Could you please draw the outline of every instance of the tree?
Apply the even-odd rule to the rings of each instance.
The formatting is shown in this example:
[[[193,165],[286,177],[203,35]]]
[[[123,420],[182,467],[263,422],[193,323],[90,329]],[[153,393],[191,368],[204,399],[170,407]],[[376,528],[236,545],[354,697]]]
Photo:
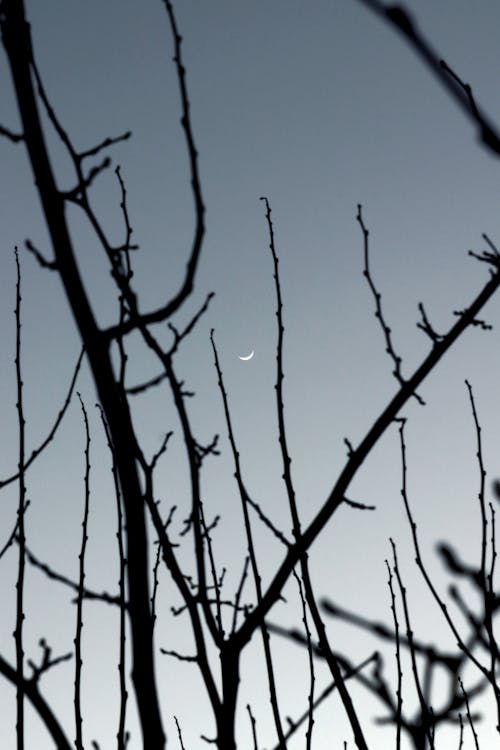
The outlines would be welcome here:
[[[236,581],[236,593],[230,594],[220,562],[219,519],[207,499],[204,481],[211,459],[219,453],[218,435],[199,437],[192,388],[178,373],[177,361],[202,322],[210,314],[211,292],[193,309],[191,305],[205,238],[205,204],[183,58],[182,41],[171,2],[163,2],[172,39],[195,219],[186,267],[174,290],[153,305],[136,282],[140,253],[134,243],[126,182],[119,166],[114,172],[120,197],[122,239],[116,240],[90,197],[111,164],[107,151],[129,139],[129,131],[78,147],[58,113],[38,62],[22,1],[4,0],[1,7],[2,39],[13,84],[20,121],[20,130],[1,129],[4,136],[26,150],[48,231],[49,251],[42,251],[38,241],[27,241],[26,247],[42,267],[61,281],[98,399],[104,437],[109,447],[91,459],[95,432],[90,431],[88,401],[80,397],[83,426],[83,520],[76,575],[61,571],[35,554],[30,541],[30,474],[49,451],[73,399],[82,358],[78,359],[66,397],[55,422],[32,452],[26,447],[30,424],[25,404],[21,330],[22,278],[18,269],[16,292],[16,404],[18,424],[18,470],[3,482],[18,485],[17,518],[3,551],[16,556],[15,659],[0,661],[0,671],[16,690],[17,747],[29,743],[25,707],[31,704],[58,748],[70,747],[68,723],[44,696],[42,679],[73,664],[75,747],[85,748],[94,734],[85,713],[84,679],[89,658],[83,626],[90,599],[111,611],[118,634],[115,732],[119,748],[127,745],[128,692],[132,692],[144,748],[165,747],[165,717],[171,714],[158,687],[160,669],[157,638],[171,602],[175,619],[190,627],[191,643],[184,652],[173,642],[162,653],[179,662],[194,662],[213,714],[215,742],[221,750],[235,748],[241,675],[249,668],[241,661],[260,635],[266,685],[278,747],[285,747],[290,735],[298,735],[296,719],[287,722],[281,701],[280,676],[269,632],[284,629],[271,620],[282,597],[294,590],[308,654],[304,695],[306,744],[313,747],[317,679],[314,652],[327,664],[327,694],[335,689],[350,724],[349,742],[360,748],[370,747],[365,720],[351,695],[354,678],[372,683],[391,710],[390,719],[420,747],[433,746],[435,727],[467,707],[467,694],[479,693],[487,680],[497,700],[493,567],[487,568],[487,554],[496,550],[488,535],[495,522],[487,517],[483,463],[481,469],[482,555],[479,571],[464,565],[448,547],[442,553],[451,571],[470,578],[482,596],[484,607],[479,621],[467,603],[461,607],[472,625],[474,643],[464,653],[474,662],[473,646],[483,643],[492,663],[484,665],[481,685],[455,692],[441,715],[433,711],[428,690],[418,682],[417,655],[422,652],[432,669],[437,661],[453,674],[457,688],[461,655],[437,654],[413,641],[399,565],[392,568],[404,607],[407,636],[399,635],[395,585],[391,590],[395,619],[391,639],[410,652],[420,706],[418,720],[413,722],[399,709],[400,686],[390,701],[375,653],[353,660],[340,653],[327,627],[309,557],[341,509],[371,513],[371,502],[351,496],[353,480],[372,455],[381,436],[399,424],[403,465],[403,499],[412,532],[415,524],[406,490],[406,464],[402,409],[423,404],[421,385],[468,327],[488,328],[479,315],[500,284],[499,253],[488,235],[475,256],[490,272],[477,291],[440,333],[421,304],[419,326],[427,336],[429,346],[413,369],[404,367],[370,263],[370,236],[361,205],[357,209],[365,276],[397,385],[358,440],[345,438],[346,455],[321,503],[314,510],[301,506],[291,459],[291,438],[285,422],[284,359],[285,316],[275,227],[268,197],[261,198],[273,272],[276,307],[275,404],[280,464],[286,512],[276,514],[253,496],[243,461],[216,335],[210,338],[242,523],[228,574]],[[27,563],[75,591],[76,612],[72,655],[40,639],[42,655],[38,664],[26,647]],[[119,576],[119,594],[98,593],[86,585],[93,508],[92,463],[107,461],[111,469],[117,540],[114,563]],[[498,138],[467,86],[449,66],[441,65],[405,10],[367,1],[367,5],[397,27],[459,101],[490,151],[497,153]],[[89,241],[78,223],[83,215],[106,262],[117,307],[114,318],[96,299],[78,244]],[[138,400],[150,398],[166,386],[171,400],[170,421],[175,418],[177,438],[168,425],[158,445],[145,432]],[[189,480],[179,520],[160,466],[176,438],[185,452],[176,467]],[[363,621],[335,605],[323,606],[333,616],[374,629],[369,617]],[[258,723],[248,703],[249,724],[258,748]],[[57,144],[66,161],[51,155]],[[160,571],[168,573],[169,583],[160,582]],[[176,721],[181,747],[183,722]],[[376,670],[370,678],[364,672],[374,664]],[[109,536],[102,540],[109,555]],[[277,551],[266,552],[271,540]]]

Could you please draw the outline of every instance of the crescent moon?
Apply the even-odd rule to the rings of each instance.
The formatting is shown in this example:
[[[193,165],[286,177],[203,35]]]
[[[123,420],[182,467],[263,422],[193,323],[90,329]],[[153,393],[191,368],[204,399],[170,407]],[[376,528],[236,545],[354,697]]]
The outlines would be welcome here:
[[[252,349],[252,352],[247,356],[239,356],[239,359],[243,361],[247,361],[251,359],[254,355],[254,351]]]

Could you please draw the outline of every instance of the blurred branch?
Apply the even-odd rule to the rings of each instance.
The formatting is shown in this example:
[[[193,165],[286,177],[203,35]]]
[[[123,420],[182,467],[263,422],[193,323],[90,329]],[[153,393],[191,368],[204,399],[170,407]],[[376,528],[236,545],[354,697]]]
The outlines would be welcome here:
[[[403,5],[389,4],[384,3],[379,0],[358,0],[364,5],[385,21],[404,37],[410,47],[414,50],[447,93],[458,105],[470,121],[476,126],[479,139],[488,151],[496,156],[500,155],[500,134],[497,127],[482,110],[476,102],[470,85],[464,82],[454,70],[442,59],[419,29],[415,20]]]

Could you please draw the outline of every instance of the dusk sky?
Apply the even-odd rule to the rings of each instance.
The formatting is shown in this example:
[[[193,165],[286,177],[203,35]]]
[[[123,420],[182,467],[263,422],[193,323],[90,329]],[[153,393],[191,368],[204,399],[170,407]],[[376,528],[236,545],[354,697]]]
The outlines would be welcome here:
[[[272,210],[284,308],[285,412],[294,481],[303,525],[315,517],[346,461],[345,437],[356,447],[398,388],[363,272],[363,238],[355,217],[359,203],[370,234],[371,269],[405,374],[410,375],[430,349],[430,340],[416,326],[421,301],[437,331],[445,332],[486,282],[489,269],[466,254],[486,249],[482,232],[500,245],[500,163],[479,144],[476,130],[400,37],[357,0],[180,0],[176,3],[207,217],[207,230],[194,292],[173,322],[181,328],[214,291],[209,309],[177,354],[174,366],[190,392],[189,412],[201,443],[219,433],[221,454],[203,464],[205,512],[222,517],[213,539],[229,596],[237,587],[246,547],[209,334],[214,329],[247,488],[281,529],[291,531],[276,430],[276,303],[263,196],[268,196]],[[134,240],[140,247],[133,258],[141,311],[162,305],[179,289],[188,257],[194,218],[170,30],[161,0],[88,0],[84,3],[26,0],[36,57],[50,100],[77,148],[88,149],[104,138],[132,130],[132,137],[108,152],[124,177]],[[471,565],[479,563],[480,547],[476,437],[464,378],[471,381],[481,422],[489,502],[492,480],[500,474],[500,402],[498,397],[500,302],[498,294],[483,311],[493,331],[468,330],[420,388],[425,408],[414,399],[405,406],[409,494],[427,565],[443,595],[449,581],[434,550],[437,540],[447,539]],[[341,507],[310,551],[316,593],[369,618],[392,624],[385,561],[391,554],[389,536],[396,541],[416,636],[449,649],[456,645],[415,566],[411,535],[401,498],[401,460],[396,425],[384,435],[348,489],[351,498],[377,507],[372,513]],[[23,284],[23,350],[28,450],[42,441],[63,402],[81,345],[59,278],[21,249]],[[83,506],[84,437],[80,407],[75,397],[55,440],[28,473],[27,543],[32,552],[68,577],[76,578]],[[52,253],[25,149],[2,138],[0,142],[2,242],[0,329],[3,355],[0,379],[2,445],[0,478],[10,476],[17,464],[14,351],[15,247],[29,238],[48,258]],[[467,82],[490,117],[500,123],[498,88],[500,7],[496,1],[412,0],[406,4],[441,57]],[[83,704],[86,747],[95,739],[103,750],[114,747],[117,717],[117,613],[102,603],[85,602]],[[90,414],[92,477],[87,583],[91,589],[117,592],[116,509],[108,454],[97,409],[95,389],[85,363],[77,384]],[[181,532],[190,497],[182,438],[167,389],[134,400],[134,418],[147,455],[153,454],[167,430],[175,433],[158,470],[157,495],[165,516],[173,503],[179,507],[171,533]],[[211,711],[195,666],[159,655],[157,672],[169,748],[178,747],[173,715],[180,720],[187,750],[207,747],[199,735],[214,736]],[[39,637],[46,637],[56,654],[73,649],[75,610],[70,590],[27,568],[26,654],[37,660]],[[69,214],[78,261],[101,325],[117,322],[116,296],[106,260],[84,218],[74,208]],[[262,749],[276,746],[259,638],[255,636],[243,665],[238,721],[239,748],[252,747],[246,704],[253,704]],[[308,676],[306,653],[277,636],[273,638],[283,716],[298,717],[307,707]],[[161,573],[156,647],[193,651],[187,619],[170,617],[170,607],[181,603],[165,571]],[[2,601],[0,653],[14,663],[16,551],[13,547],[0,562]],[[314,750],[355,748],[339,698],[333,698],[318,710]],[[97,180],[92,193],[93,206],[114,242],[124,241],[119,189],[112,167]],[[72,661],[53,669],[40,683],[73,741]],[[385,710],[359,686],[349,682],[371,749],[394,748],[394,730],[372,724]],[[334,647],[357,664],[372,653],[379,642],[325,616]],[[0,680],[0,748],[15,748],[15,689]],[[20,127],[7,61],[2,52],[0,123],[16,132]],[[130,336],[129,386],[159,373],[151,354]],[[300,605],[293,580],[268,620],[286,627],[300,626]],[[284,552],[270,534],[258,531],[258,551],[264,582],[269,581]],[[47,138],[61,190],[74,187],[70,163],[45,120]],[[3,489],[0,549],[16,522],[17,488]],[[27,720],[27,749],[48,750],[54,745],[31,711]],[[131,689],[129,707],[130,750],[142,747]],[[493,747],[494,720],[476,724],[482,748]],[[180,554],[188,572],[194,572],[191,540],[185,537]],[[455,728],[438,733],[442,748],[459,746]],[[493,708],[487,693],[473,705],[488,718]],[[394,685],[393,648],[386,650],[386,671]],[[318,664],[318,691],[328,683],[328,673]],[[302,730],[290,741],[291,750],[305,747]],[[413,695],[409,670],[405,671],[409,705]]]

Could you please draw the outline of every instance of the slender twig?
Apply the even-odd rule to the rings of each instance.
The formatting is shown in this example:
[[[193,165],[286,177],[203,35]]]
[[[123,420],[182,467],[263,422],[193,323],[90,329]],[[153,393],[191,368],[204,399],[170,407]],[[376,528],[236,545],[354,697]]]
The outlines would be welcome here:
[[[497,556],[496,545],[495,513],[493,506],[490,502],[489,506],[491,517],[491,558],[490,569],[488,577],[489,594],[493,602],[495,602],[494,579],[495,568]]]
[[[458,750],[462,750],[463,746],[463,739],[464,729],[462,715],[460,712],[458,715],[459,723],[460,727],[459,742]]]
[[[240,580],[236,593],[234,604],[233,618],[231,630],[231,634],[235,632],[237,623],[237,617],[240,606],[241,597],[243,592],[244,585],[247,577],[250,559],[248,555],[245,558],[245,559]]]
[[[423,303],[419,302],[418,307],[421,317],[421,321],[417,323],[417,327],[423,330],[433,343],[435,345],[442,340],[443,336],[437,333],[431,324],[426,313]]]
[[[253,750],[258,750],[258,746],[256,728],[256,720],[252,712],[250,704],[246,704],[246,709],[250,720],[252,733],[253,743]]]
[[[298,586],[302,609],[302,619],[304,626],[306,637],[310,682],[310,687],[308,697],[308,720],[306,734],[306,750],[311,750],[312,744],[312,736],[314,721],[315,678],[314,658],[314,654],[312,646],[312,639],[307,614],[307,609],[301,579],[294,570],[294,576]]]
[[[0,561],[4,555],[17,539],[18,538],[19,522],[19,516],[16,519],[15,525],[12,531],[4,545],[0,551]],[[24,507],[24,514],[31,503],[27,500]]]
[[[245,493],[246,501],[256,513],[258,517],[262,522],[285,547],[290,548],[290,542],[283,533],[276,526],[270,519],[257,502],[251,498],[243,484],[243,492]]]
[[[220,634],[224,638],[224,631],[222,618],[221,601],[221,579],[218,577],[214,553],[212,540],[210,532],[218,523],[219,517],[216,518],[212,525],[209,526],[206,522],[204,511],[203,503],[200,502],[200,520],[204,538],[206,542],[207,549],[213,588],[215,593],[216,615],[217,626]]]
[[[396,607],[396,600],[393,585],[393,578],[391,569],[387,560],[385,560],[388,573],[388,584],[390,592],[391,602],[391,609],[394,625],[395,651],[397,674],[397,682],[396,695],[397,699],[396,720],[396,750],[400,750],[401,744],[401,725],[402,705],[403,701],[402,694],[402,673],[400,647],[399,624]]]
[[[126,612],[127,608],[125,587],[126,579],[126,555],[123,540],[124,531],[123,526],[122,500],[115,458],[109,428],[103,411],[99,404],[95,404],[99,411],[109,450],[112,457],[112,464],[111,468],[115,491],[117,514],[117,538],[119,562],[119,599],[120,611],[119,634],[119,661],[118,665],[120,692],[120,708],[117,735],[117,750],[126,750],[126,709],[128,697],[126,678]]]
[[[395,542],[390,538],[393,554],[393,565],[400,592],[404,615],[413,675],[416,689],[420,704],[423,723],[423,730],[428,739],[431,750],[434,750],[434,744],[432,732],[433,723],[433,718],[425,699],[420,682],[416,658],[416,652],[413,646],[413,633],[410,621],[409,610],[406,593],[406,589],[403,583],[399,568]],[[406,492],[406,481],[403,477],[403,487],[402,492]],[[404,457],[403,459],[403,466],[405,467]]]
[[[24,610],[24,592],[26,551],[25,520],[26,498],[25,471],[25,424],[23,398],[23,387],[21,357],[21,272],[17,246],[15,252],[16,274],[16,300],[15,304],[16,336],[15,364],[17,393],[17,400],[16,404],[18,416],[19,442],[18,462],[19,494],[17,515],[18,527],[18,569],[16,587],[16,623],[14,633],[16,652],[17,687],[16,692],[16,728],[17,750],[24,750],[24,693],[23,689],[24,669],[23,625],[25,617]]]
[[[111,146],[129,139],[132,135],[131,131],[127,131],[119,136],[111,137],[107,137],[94,147],[82,152],[80,152],[79,157],[82,160],[96,155],[102,150]]]
[[[262,589],[261,578],[257,561],[250,518],[248,510],[248,496],[243,483],[240,461],[240,456],[234,435],[230,413],[227,393],[224,385],[222,372],[214,339],[214,333],[213,328],[210,334],[219,389],[221,394],[229,440],[232,452],[235,469],[234,473],[240,496],[248,553],[253,576],[256,593],[257,603],[260,604],[262,600]],[[259,624],[263,644],[271,703],[274,721],[278,737],[278,743],[281,750],[286,750],[284,732],[280,715],[270,643],[269,633],[263,618]],[[233,632],[231,638],[235,637]]]
[[[174,720],[176,725],[178,736],[180,747],[181,750],[186,750],[183,741],[183,739],[180,725],[176,716],[174,716]]]
[[[495,678],[496,662],[498,647],[493,628],[493,613],[494,593],[492,587],[492,573],[489,578],[486,569],[488,548],[488,523],[485,499],[485,488],[486,472],[484,466],[481,436],[481,428],[478,416],[471,384],[466,380],[476,434],[477,442],[477,456],[480,478],[480,484],[478,494],[481,523],[481,552],[479,576],[479,587],[482,595],[484,612],[484,624],[487,635],[488,645],[488,650],[490,657],[490,671],[491,679],[497,711],[497,728],[500,733],[500,696]],[[494,566],[494,528],[491,532],[492,550],[492,566]]]
[[[43,674],[47,672],[52,668],[65,661],[67,661],[73,658],[73,653],[70,652],[57,657],[52,657],[52,651],[43,637],[39,641],[39,645],[42,650],[42,658],[40,664],[35,664],[32,660],[28,659],[27,664],[32,668],[32,674],[31,681],[38,682]]]
[[[44,573],[49,578],[65,585],[77,593],[79,590],[79,583],[72,580],[66,576],[59,573],[51,567],[37,558],[27,546],[26,549],[26,557],[29,563]],[[121,601],[120,596],[112,595],[104,591],[100,593],[96,592],[84,587],[82,591],[83,598],[91,600],[100,601],[109,604],[116,605],[120,605]]]
[[[127,202],[127,192],[124,181],[121,175],[120,166],[116,166],[115,171],[119,184],[121,193],[121,197],[120,208],[121,208],[126,232],[126,237],[122,249],[125,260],[124,277],[124,281],[128,284],[132,278],[133,274],[130,258],[130,250],[137,250],[137,246],[131,244],[131,238],[133,230],[130,224]]]
[[[406,381],[402,374],[401,369],[402,359],[395,351],[392,340],[392,332],[385,319],[382,308],[382,299],[381,294],[374,283],[370,268],[369,255],[369,231],[364,222],[362,214],[362,206],[358,204],[356,218],[361,228],[363,236],[364,258],[364,265],[363,274],[366,279],[373,296],[375,303],[375,316],[379,323],[385,339],[386,351],[393,363],[394,367],[393,374],[400,386],[404,386]],[[425,402],[417,393],[413,393],[413,395],[422,406]]]
[[[17,134],[12,131],[4,126],[0,125],[0,135],[8,139],[14,143],[18,143],[23,140],[24,140],[24,136],[21,134]]]
[[[87,532],[88,524],[90,493],[90,436],[87,412],[81,396],[77,393],[82,410],[85,432],[85,462],[84,485],[84,509],[82,525],[82,539],[79,557],[79,576],[77,602],[76,633],[74,641],[75,647],[75,672],[74,691],[75,725],[76,730],[75,745],[78,750],[84,750],[83,737],[83,723],[81,705],[81,678],[83,662],[82,657],[83,602],[83,596],[85,576],[85,556],[88,537]]]
[[[479,746],[478,737],[474,726],[473,719],[471,715],[469,703],[467,693],[464,687],[461,679],[459,678],[460,689],[461,689],[464,698],[466,709],[467,717],[473,736],[476,750],[480,750]]]
[[[56,433],[69,406],[85,351],[83,347],[78,357],[73,373],[69,388],[63,403],[52,426],[43,442],[35,449],[31,453],[24,463],[24,470],[25,472],[34,461],[41,454],[54,438]],[[19,473],[17,472],[6,479],[0,481],[0,489],[19,479]]]
[[[158,575],[159,567],[161,559],[161,546],[158,541],[157,548],[155,558],[155,562],[153,568],[153,582],[151,598],[151,612],[153,628],[155,627],[157,617],[156,612],[156,605],[158,586]]]

